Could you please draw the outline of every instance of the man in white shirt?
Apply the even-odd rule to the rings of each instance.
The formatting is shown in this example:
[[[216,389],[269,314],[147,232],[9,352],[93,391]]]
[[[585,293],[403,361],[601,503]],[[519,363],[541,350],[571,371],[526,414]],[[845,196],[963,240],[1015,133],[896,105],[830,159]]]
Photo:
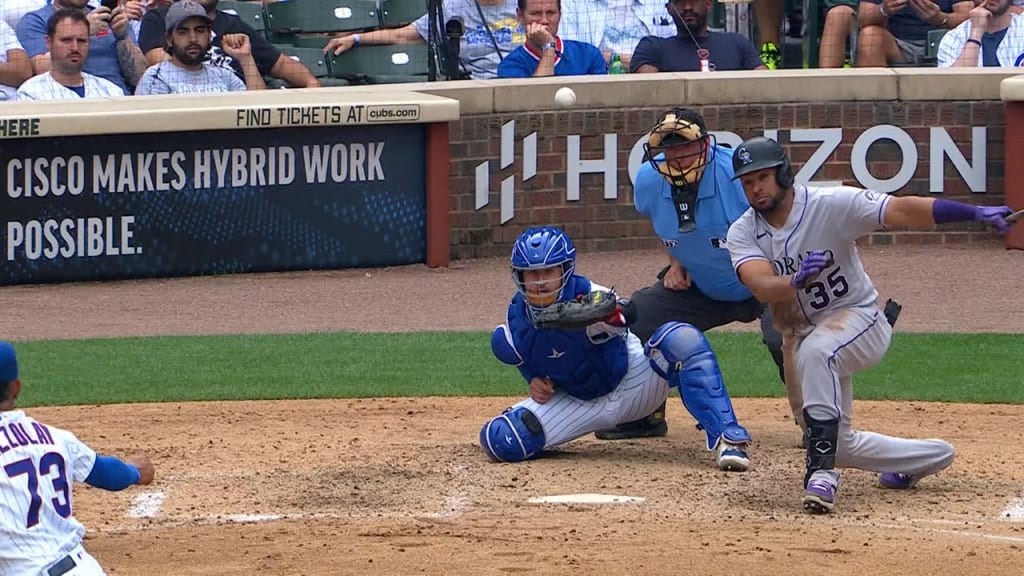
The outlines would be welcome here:
[[[628,70],[632,53],[637,45],[645,36],[668,37],[675,36],[677,32],[674,22],[666,11],[663,0],[564,0],[561,38],[589,43],[598,47],[608,60],[616,52]]]
[[[26,53],[17,39],[15,31],[4,21],[0,19],[0,102],[16,99],[17,88],[25,81],[32,76],[31,66]]]
[[[188,93],[207,93],[266,89],[265,83],[253,57],[248,37],[244,34],[235,34],[224,36],[221,49],[239,63],[245,74],[245,83],[230,68],[215,66],[204,60],[212,43],[211,28],[212,20],[202,6],[192,0],[181,0],[170,6],[165,18],[167,50],[171,58],[150,67],[143,76],[136,91],[137,95]]]
[[[1024,64],[1024,17],[1011,11],[1011,0],[984,0],[970,11],[969,18],[945,34],[940,42],[937,54],[937,67],[1018,67]]]
[[[113,97],[125,95],[120,87],[105,79],[83,72],[82,69],[89,54],[90,24],[84,13],[76,9],[61,9],[54,13],[47,23],[46,46],[51,58],[51,67],[50,71],[31,78],[23,83],[17,92],[19,100],[42,100]]]

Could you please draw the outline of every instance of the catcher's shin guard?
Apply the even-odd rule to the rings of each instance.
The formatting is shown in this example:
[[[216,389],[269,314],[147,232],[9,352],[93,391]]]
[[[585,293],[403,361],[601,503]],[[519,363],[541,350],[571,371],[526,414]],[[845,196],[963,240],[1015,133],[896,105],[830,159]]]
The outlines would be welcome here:
[[[515,462],[527,460],[539,456],[545,445],[545,435],[542,427],[535,414],[523,407],[509,408],[501,415],[487,422],[480,431],[480,442],[486,453],[494,460],[504,462]]]
[[[694,417],[707,435],[707,450],[714,450],[721,436],[733,444],[745,444],[752,441],[748,431],[738,423],[715,356],[703,333],[692,325],[679,322],[669,322],[658,328],[645,345],[645,351],[654,370],[674,387],[678,387],[683,404]]]
[[[805,432],[807,456],[807,468],[804,483],[805,487],[813,473],[820,470],[833,470],[835,466],[839,427],[839,419],[823,420],[817,420],[812,418],[805,409],[803,412],[806,428]]]

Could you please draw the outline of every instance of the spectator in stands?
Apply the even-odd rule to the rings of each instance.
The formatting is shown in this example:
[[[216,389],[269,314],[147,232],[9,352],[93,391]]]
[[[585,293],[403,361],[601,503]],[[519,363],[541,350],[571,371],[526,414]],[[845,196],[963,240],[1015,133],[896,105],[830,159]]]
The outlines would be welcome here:
[[[44,39],[49,61],[48,71],[26,80],[17,91],[18,100],[51,100],[124,96],[124,89],[103,78],[82,71],[90,53],[90,29],[94,25],[80,9],[62,8],[53,13],[48,20]]]
[[[21,19],[27,13],[37,10],[47,4],[47,0],[2,0],[0,3],[0,19],[4,20],[11,28],[16,30]]]
[[[944,35],[938,47],[937,60],[938,67],[1020,67],[1024,61],[1024,17],[1010,11],[1011,0],[986,0],[972,9],[968,19]]]
[[[561,13],[560,0],[518,0],[517,15],[526,32],[526,42],[511,52],[498,67],[498,77],[530,77],[599,74],[607,74],[608,68],[601,52],[593,45],[572,40],[564,40],[557,35]]]
[[[786,0],[752,0],[753,11],[756,22],[760,46],[759,56],[769,70],[780,68],[782,59],[780,33],[782,20],[785,9]]]
[[[15,99],[18,87],[32,76],[32,69],[26,53],[17,39],[15,31],[4,21],[0,19],[0,102]]]
[[[319,82],[303,64],[284,55],[267,40],[265,36],[241,20],[239,16],[217,9],[218,0],[196,0],[205,10],[212,21],[211,30],[212,39],[209,55],[210,62],[215,66],[231,68],[239,79],[246,80],[246,74],[240,62],[224,49],[222,44],[225,38],[237,34],[243,34],[248,37],[252,56],[262,77],[278,78],[297,88],[311,88],[320,86]],[[149,63],[155,65],[171,57],[166,49],[166,26],[165,19],[169,9],[165,7],[148,12],[144,17],[140,37],[140,45]]]
[[[669,14],[676,26],[677,33],[674,37],[662,38],[649,35],[640,41],[633,53],[629,71],[643,73],[658,72],[747,70],[767,68],[749,39],[737,33],[713,32],[708,29],[707,22],[712,0],[670,0],[666,5]]]
[[[87,0],[53,0],[53,2],[25,15],[19,23],[17,30],[18,38],[30,58],[34,74],[41,74],[51,69],[51,58],[46,45],[49,18],[59,9],[75,9],[85,14],[90,25],[89,58],[85,61],[84,72],[103,78],[119,86],[125,95],[137,84],[147,66],[145,58],[129,32],[129,20],[142,19],[143,9],[140,0],[128,0],[111,9],[104,6],[94,8],[87,6]]]
[[[222,40],[222,47],[227,54],[239,62],[245,72],[245,83],[229,68],[216,66],[204,61],[211,45],[211,20],[202,6],[192,0],[181,0],[170,7],[166,16],[166,48],[170,58],[150,67],[143,76],[136,93],[136,95],[226,92],[265,89],[266,85],[254,61],[248,37],[244,34],[230,34]]]
[[[499,63],[525,40],[523,29],[517,18],[517,0],[443,0],[443,9],[446,19],[461,21],[464,31],[459,43],[459,64],[465,74],[474,79],[490,79],[496,76]],[[331,39],[324,49],[325,53],[340,54],[356,46],[367,45],[425,43],[429,36],[429,15],[424,15],[413,23],[401,28],[374,31],[358,34],[343,34]],[[446,23],[440,23],[442,30]]]
[[[928,32],[933,29],[952,29],[967,19],[970,11],[974,6],[974,0],[859,0],[858,19],[860,27],[856,63],[860,67],[884,67],[891,64],[901,64],[920,65],[924,57]]]
[[[819,45],[819,68],[837,68],[844,67],[847,63],[847,43],[852,28],[857,25],[856,16],[858,5],[858,0],[821,0],[825,11],[825,20]]]
[[[617,54],[628,69],[634,49],[644,36],[666,37],[676,35],[674,22],[665,11],[665,0],[563,0],[562,17],[559,29],[561,38],[583,42],[597,46],[609,63],[613,54]]]

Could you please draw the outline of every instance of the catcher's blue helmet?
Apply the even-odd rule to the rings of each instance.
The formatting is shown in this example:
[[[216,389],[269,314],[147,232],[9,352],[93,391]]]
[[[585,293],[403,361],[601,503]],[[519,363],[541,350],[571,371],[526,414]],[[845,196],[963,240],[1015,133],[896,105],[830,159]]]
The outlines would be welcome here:
[[[532,306],[539,308],[550,305],[561,298],[567,282],[574,272],[576,251],[571,239],[559,228],[550,226],[531,228],[523,232],[514,244],[511,257],[511,268],[513,279],[518,289]],[[523,272],[527,270],[538,270],[557,266],[562,266],[561,283],[557,291],[541,294],[528,291]]]

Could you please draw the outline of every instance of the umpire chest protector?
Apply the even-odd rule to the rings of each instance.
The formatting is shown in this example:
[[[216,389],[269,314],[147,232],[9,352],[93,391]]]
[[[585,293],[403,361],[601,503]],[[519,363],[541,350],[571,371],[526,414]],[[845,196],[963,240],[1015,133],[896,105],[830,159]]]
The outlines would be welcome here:
[[[628,368],[628,354],[625,337],[617,334],[596,344],[592,342],[586,330],[565,331],[554,329],[536,329],[528,315],[527,308],[521,294],[516,294],[510,306],[508,316],[509,327],[514,345],[521,356],[526,372],[538,377],[551,378],[556,388],[583,400],[591,400],[611,393],[625,376]],[[566,293],[572,296],[589,293],[591,282],[575,275],[570,281],[576,283]]]

